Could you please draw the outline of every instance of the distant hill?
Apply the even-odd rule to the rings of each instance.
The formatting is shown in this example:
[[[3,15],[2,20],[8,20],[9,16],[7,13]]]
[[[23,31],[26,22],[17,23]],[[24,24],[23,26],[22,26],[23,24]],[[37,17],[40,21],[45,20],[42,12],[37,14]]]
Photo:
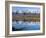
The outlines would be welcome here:
[[[40,13],[19,13],[15,14],[17,13],[12,13],[12,20],[15,21],[15,20],[18,21],[16,20],[28,21],[40,21]]]
[[[14,13],[14,11],[12,14],[13,16],[16,15],[14,16],[19,15],[40,15],[40,13]]]

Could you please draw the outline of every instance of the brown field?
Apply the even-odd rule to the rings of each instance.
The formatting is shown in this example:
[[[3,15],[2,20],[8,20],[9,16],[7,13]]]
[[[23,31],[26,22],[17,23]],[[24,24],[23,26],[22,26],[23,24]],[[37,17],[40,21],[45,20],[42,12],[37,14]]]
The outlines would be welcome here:
[[[15,21],[15,20],[19,20],[22,21],[20,20],[25,21],[40,21],[40,15],[31,15],[33,16],[29,15],[18,16],[20,15],[16,16],[12,16],[12,20]]]

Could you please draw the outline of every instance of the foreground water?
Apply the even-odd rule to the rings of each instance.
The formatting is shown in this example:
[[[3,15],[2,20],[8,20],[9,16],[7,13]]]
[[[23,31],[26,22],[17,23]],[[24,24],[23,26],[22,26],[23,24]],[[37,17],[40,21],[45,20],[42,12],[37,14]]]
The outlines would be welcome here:
[[[12,24],[12,31],[21,31],[32,30],[40,30],[40,22],[30,22],[18,21],[19,22],[13,21]]]

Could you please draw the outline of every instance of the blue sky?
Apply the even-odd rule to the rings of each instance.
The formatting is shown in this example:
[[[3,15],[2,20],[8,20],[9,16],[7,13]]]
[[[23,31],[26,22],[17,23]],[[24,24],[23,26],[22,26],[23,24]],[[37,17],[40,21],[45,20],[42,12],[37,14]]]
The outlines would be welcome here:
[[[12,12],[16,12],[17,10],[21,13],[23,12],[21,11],[26,11],[28,14],[28,10],[29,11],[33,13],[40,13],[40,8],[38,7],[12,7]]]

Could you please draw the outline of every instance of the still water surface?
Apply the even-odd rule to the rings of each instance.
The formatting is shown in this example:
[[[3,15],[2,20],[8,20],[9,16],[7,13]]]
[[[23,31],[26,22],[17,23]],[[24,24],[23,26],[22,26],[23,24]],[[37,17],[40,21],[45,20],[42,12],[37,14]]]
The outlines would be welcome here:
[[[21,31],[32,30],[40,30],[40,22],[29,22],[19,21],[15,22],[17,21],[13,21],[12,24],[12,31]]]

